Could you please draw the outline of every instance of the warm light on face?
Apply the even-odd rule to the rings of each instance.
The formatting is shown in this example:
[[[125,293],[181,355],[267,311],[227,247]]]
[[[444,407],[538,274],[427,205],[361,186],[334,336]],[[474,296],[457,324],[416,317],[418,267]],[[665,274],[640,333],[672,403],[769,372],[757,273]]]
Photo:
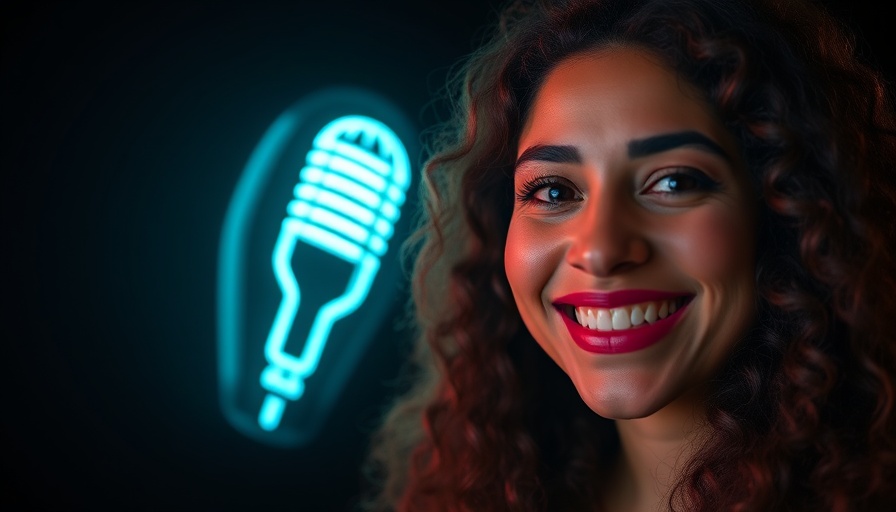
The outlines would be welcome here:
[[[754,221],[752,193],[732,138],[697,93],[657,61],[634,49],[611,49],[565,60],[547,76],[533,103],[520,139],[514,182],[516,199],[505,248],[505,270],[525,325],[549,356],[568,374],[588,406],[605,417],[621,419],[648,416],[674,403],[717,372],[754,317]]]

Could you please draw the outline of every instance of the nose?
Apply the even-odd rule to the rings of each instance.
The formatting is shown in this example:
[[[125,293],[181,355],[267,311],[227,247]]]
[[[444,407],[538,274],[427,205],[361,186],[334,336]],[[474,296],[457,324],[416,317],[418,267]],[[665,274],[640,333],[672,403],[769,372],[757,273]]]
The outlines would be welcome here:
[[[570,245],[566,254],[567,263],[580,270],[599,277],[609,277],[636,267],[648,261],[651,251],[643,220],[624,199],[619,197],[607,197],[611,194],[601,194],[601,197],[592,198],[592,203],[582,211],[579,222],[574,222]]]

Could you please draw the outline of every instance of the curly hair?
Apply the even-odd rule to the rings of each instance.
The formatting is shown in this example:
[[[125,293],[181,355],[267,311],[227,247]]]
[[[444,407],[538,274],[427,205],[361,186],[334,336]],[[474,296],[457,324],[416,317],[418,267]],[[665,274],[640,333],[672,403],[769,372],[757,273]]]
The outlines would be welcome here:
[[[563,372],[539,348],[520,320],[504,271],[504,245],[513,203],[513,167],[519,134],[535,92],[550,70],[568,56],[611,45],[634,46],[652,52],[701,90],[740,145],[761,202],[755,272],[760,314],[713,383],[707,411],[712,435],[706,436],[675,485],[668,505],[686,503],[689,510],[879,510],[896,499],[896,256],[892,244],[896,234],[896,129],[889,90],[883,76],[859,56],[854,35],[826,11],[809,1],[657,0],[514,1],[505,8],[493,37],[469,58],[449,85],[454,114],[432,141],[421,190],[425,206],[406,248],[414,258],[412,308],[419,331],[406,391],[391,408],[373,441],[367,467],[374,491],[368,505],[371,510],[515,511],[593,509],[599,500],[593,485],[621,448],[612,422],[588,410]]]

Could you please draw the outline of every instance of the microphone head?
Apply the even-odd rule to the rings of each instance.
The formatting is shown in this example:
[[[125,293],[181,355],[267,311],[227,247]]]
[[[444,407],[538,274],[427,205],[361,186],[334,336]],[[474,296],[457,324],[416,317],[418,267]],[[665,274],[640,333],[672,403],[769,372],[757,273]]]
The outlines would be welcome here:
[[[358,262],[366,255],[382,256],[386,251],[411,179],[408,154],[400,139],[388,126],[372,118],[358,115],[351,115],[338,118],[325,125],[315,137],[294,192],[295,198],[287,207],[291,222],[299,221],[298,238],[351,262]]]

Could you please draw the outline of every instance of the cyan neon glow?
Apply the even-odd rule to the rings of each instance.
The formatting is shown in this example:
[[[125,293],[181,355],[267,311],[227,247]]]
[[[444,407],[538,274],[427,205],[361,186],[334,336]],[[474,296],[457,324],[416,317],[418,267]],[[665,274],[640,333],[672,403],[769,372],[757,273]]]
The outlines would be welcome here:
[[[301,182],[294,189],[295,199],[286,207],[289,215],[283,222],[272,256],[273,270],[284,295],[265,344],[265,355],[269,365],[261,374],[260,383],[269,392],[260,408],[258,423],[265,431],[278,428],[287,401],[299,400],[304,392],[304,380],[315,371],[334,322],[354,312],[367,296],[396,221],[410,181],[410,168],[406,151],[397,136],[381,122],[365,116],[345,116],[330,122],[317,134],[300,175]],[[301,286],[292,270],[293,249],[298,241],[307,243],[355,265],[355,269],[343,293],[320,307],[300,355],[291,354],[283,350],[301,302]]]
[[[232,409],[226,402],[226,398],[235,395],[239,380],[241,358],[237,349],[240,345],[241,334],[244,328],[243,318],[244,300],[243,293],[245,278],[242,268],[246,261],[246,248],[242,241],[242,234],[248,230],[247,225],[252,212],[258,208],[259,197],[255,192],[261,189],[269,173],[270,162],[277,160],[283,152],[291,134],[297,126],[298,120],[294,112],[286,111],[270,126],[253,152],[237,185],[225,217],[222,233],[218,270],[219,291],[218,296],[218,325],[219,351],[218,355],[219,383],[225,415]],[[239,428],[245,429],[245,423],[237,416],[229,415],[229,419]]]
[[[410,230],[408,219],[401,214],[412,177],[405,141],[416,139],[415,131],[399,110],[385,98],[358,88],[335,87],[308,95],[289,108],[270,126],[252,153],[234,192],[224,223],[219,254],[218,328],[219,332],[219,386],[221,405],[226,420],[240,432],[263,443],[284,447],[298,447],[312,442],[321,430],[330,411],[344,400],[341,394],[366,353],[376,356],[371,342],[388,343],[396,336],[386,320],[405,303],[397,300],[404,291],[395,240]]]

